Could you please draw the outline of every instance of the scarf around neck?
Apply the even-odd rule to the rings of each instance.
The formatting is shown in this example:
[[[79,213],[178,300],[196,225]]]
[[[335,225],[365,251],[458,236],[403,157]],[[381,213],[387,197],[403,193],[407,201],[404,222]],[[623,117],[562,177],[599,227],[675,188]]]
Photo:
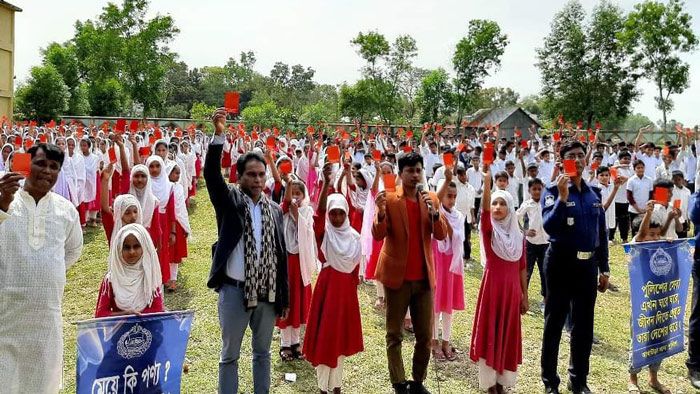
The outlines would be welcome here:
[[[258,301],[274,303],[276,298],[276,279],[277,275],[276,246],[275,238],[276,226],[272,213],[272,209],[270,201],[263,192],[258,202],[262,210],[261,247],[258,251],[254,234],[251,210],[252,199],[244,194],[245,205],[244,240],[244,264],[245,280],[244,291],[247,310],[257,307]]]

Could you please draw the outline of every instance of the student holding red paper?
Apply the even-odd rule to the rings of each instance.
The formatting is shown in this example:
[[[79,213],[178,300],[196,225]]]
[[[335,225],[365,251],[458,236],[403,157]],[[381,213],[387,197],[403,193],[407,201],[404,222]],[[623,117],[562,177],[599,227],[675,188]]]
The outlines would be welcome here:
[[[677,233],[679,238],[687,238],[688,236],[690,220],[689,219],[689,213],[688,206],[691,194],[690,190],[685,185],[685,181],[683,172],[677,170],[672,172],[672,179],[674,186],[671,199],[674,203],[674,208],[678,208],[681,212],[679,219],[683,227],[682,231]]]
[[[666,178],[655,179],[653,184],[654,192],[654,199],[655,203],[654,210],[660,212],[659,214],[664,218],[661,234],[662,237],[671,240],[679,239],[677,233],[683,231],[683,225],[680,220],[682,214],[680,209],[674,207],[672,202],[674,183]]]
[[[650,199],[653,188],[653,180],[645,175],[645,166],[644,162],[640,160],[636,160],[633,164],[633,167],[635,175],[628,180],[627,185],[627,199],[629,203],[628,211],[630,223],[634,223],[634,219],[639,215],[642,214],[647,201]],[[636,234],[637,230],[633,225],[632,228],[632,235]]]

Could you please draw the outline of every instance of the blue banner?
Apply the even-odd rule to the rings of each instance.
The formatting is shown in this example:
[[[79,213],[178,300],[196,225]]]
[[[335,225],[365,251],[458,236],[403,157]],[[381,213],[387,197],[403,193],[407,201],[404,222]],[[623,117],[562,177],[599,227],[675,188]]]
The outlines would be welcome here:
[[[694,240],[678,240],[670,242],[665,240],[624,245],[629,270],[631,305],[632,366],[638,368],[659,362],[665,358],[683,351],[685,346],[684,339],[684,315],[693,259]]]
[[[182,369],[194,312],[188,311],[149,314],[140,316],[131,315],[88,320],[77,323],[77,367],[76,394],[111,394],[180,393]]]

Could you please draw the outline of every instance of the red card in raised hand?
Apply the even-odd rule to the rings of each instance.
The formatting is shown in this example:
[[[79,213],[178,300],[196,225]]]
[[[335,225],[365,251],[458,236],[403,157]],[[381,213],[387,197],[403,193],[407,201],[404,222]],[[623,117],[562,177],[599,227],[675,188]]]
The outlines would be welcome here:
[[[326,151],[327,158],[328,162],[333,163],[339,163],[340,161],[340,151],[338,146],[329,146]]]
[[[559,133],[557,132],[552,135],[554,141],[560,141],[561,139],[561,133]]]
[[[153,134],[154,137],[159,140],[163,138],[163,137],[162,133],[160,129],[156,129]]]
[[[309,125],[308,127],[307,125],[307,132],[308,134],[312,134],[314,133],[314,129],[313,126]]]
[[[140,156],[144,156],[147,157],[151,155],[151,147],[149,146],[145,146],[147,147],[140,147],[138,151]]]
[[[601,128],[601,124],[600,122],[596,122],[595,126],[596,128],[596,130],[600,130]]]
[[[150,135],[149,138],[149,145],[152,146],[154,145],[156,141],[156,137],[154,135]]]
[[[30,149],[34,144],[34,140],[30,138],[26,140],[25,145],[25,149]]]
[[[528,141],[526,140],[521,140],[521,146],[523,149],[527,149],[528,147]]]
[[[138,120],[133,120],[130,124],[129,126],[129,130],[130,132],[137,131],[139,126],[139,124]]]
[[[654,188],[654,199],[656,203],[666,206],[668,203],[669,192],[667,188],[663,187],[658,187],[658,186]]]
[[[16,139],[15,140],[14,144],[16,148],[21,148],[22,144],[22,137],[18,136],[14,138]]]
[[[239,110],[239,106],[240,96],[239,92],[226,92],[225,95],[224,106],[227,113],[231,113],[238,114]]]
[[[483,155],[483,160],[484,164],[491,165],[494,161],[494,149],[492,145],[488,145],[484,148]]]
[[[610,168],[610,174],[613,180],[617,179],[618,176],[617,171],[615,168]]]
[[[381,159],[381,151],[379,150],[374,150],[373,153],[373,160],[376,161],[380,161]]]
[[[290,174],[292,171],[292,164],[289,160],[285,160],[280,163],[280,172],[283,174]]]
[[[108,150],[108,154],[111,165],[117,163],[117,157],[115,148],[109,148]]]
[[[597,162],[593,162],[595,163],[592,163],[591,168],[594,172],[595,171],[598,169],[599,165]]]
[[[386,174],[382,175],[382,180],[384,184],[384,187],[387,192],[395,192],[396,190],[395,175],[393,174]]]
[[[46,135],[43,134],[39,137],[40,143],[45,143],[47,142],[47,138]]]
[[[413,151],[412,150],[411,146],[407,145],[405,147],[404,145],[403,151],[406,153]]]
[[[410,130],[406,132],[406,137],[410,139],[413,138],[413,132]]]
[[[675,199],[673,203],[673,208],[676,209],[680,209],[681,207],[681,200],[679,199]]]
[[[12,160],[12,171],[20,174],[26,178],[30,177],[31,169],[31,154],[27,153],[14,153]]]
[[[268,150],[274,150],[276,146],[276,138],[273,136],[268,136],[266,140],[266,146]]]
[[[454,156],[450,153],[447,153],[443,154],[443,164],[447,167],[452,167],[454,164]]]
[[[124,133],[125,131],[126,124],[126,120],[122,119],[118,119],[115,126],[115,132],[120,133]]]
[[[565,174],[570,177],[573,176],[577,176],[577,171],[576,164],[575,160],[563,160],[563,165]]]

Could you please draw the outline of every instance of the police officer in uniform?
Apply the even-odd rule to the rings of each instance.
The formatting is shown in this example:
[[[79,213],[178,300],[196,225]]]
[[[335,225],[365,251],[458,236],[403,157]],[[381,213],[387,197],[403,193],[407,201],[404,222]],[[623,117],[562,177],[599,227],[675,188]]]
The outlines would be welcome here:
[[[560,379],[557,373],[558,352],[563,327],[570,310],[573,326],[571,332],[569,378],[568,387],[574,394],[586,394],[591,393],[587,386],[590,353],[592,348],[596,291],[605,292],[608,286],[609,277],[607,227],[599,189],[586,184],[581,175],[585,168],[586,153],[581,143],[573,142],[563,146],[560,150],[561,159],[576,161],[576,176],[559,175],[556,184],[547,189],[542,199],[544,229],[550,236],[550,244],[544,259],[547,298],[545,308],[545,319],[541,359],[542,377],[546,393],[558,394]]]

